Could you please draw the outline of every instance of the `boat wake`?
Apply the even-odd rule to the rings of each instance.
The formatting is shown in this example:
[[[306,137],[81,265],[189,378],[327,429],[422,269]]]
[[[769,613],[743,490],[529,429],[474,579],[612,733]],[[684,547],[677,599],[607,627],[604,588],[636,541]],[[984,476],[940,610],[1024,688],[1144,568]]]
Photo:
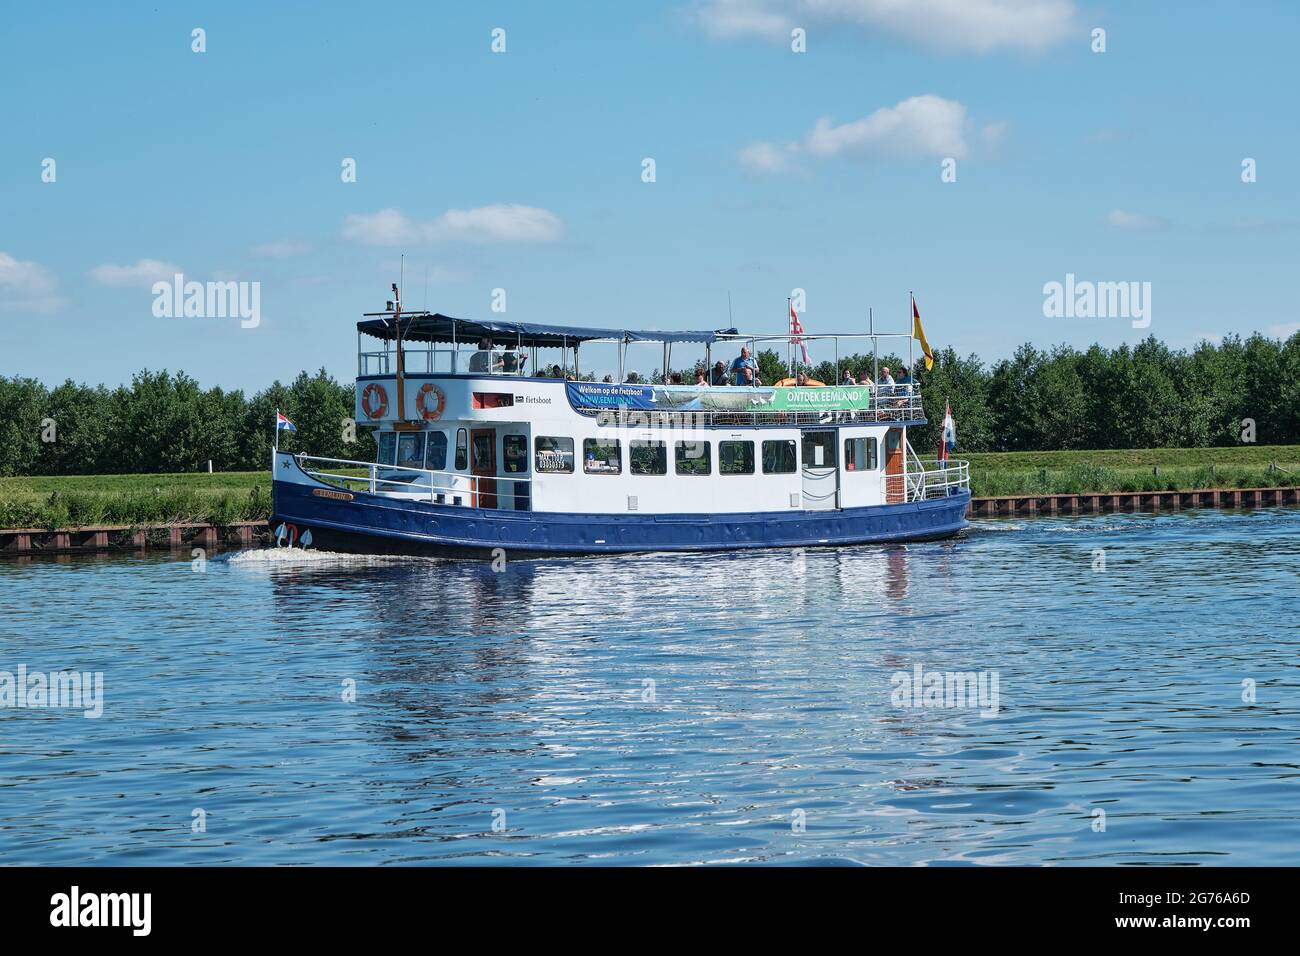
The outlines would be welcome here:
[[[272,547],[268,548],[244,550],[230,554],[225,560],[233,566],[252,569],[273,568],[327,568],[381,566],[399,564],[428,564],[442,559],[416,556],[355,554],[309,549]]]

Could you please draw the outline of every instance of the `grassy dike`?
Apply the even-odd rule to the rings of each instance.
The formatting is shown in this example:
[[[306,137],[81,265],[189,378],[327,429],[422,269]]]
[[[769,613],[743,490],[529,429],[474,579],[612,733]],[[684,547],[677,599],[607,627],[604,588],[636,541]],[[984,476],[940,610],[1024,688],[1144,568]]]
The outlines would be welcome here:
[[[956,455],[971,460],[973,493],[978,497],[1050,494],[1120,493],[1228,488],[1300,486],[1300,446],[1243,446],[1223,448],[990,453]],[[204,522],[222,523],[266,518],[270,504],[270,472],[248,472],[0,478],[0,528],[52,528]]]

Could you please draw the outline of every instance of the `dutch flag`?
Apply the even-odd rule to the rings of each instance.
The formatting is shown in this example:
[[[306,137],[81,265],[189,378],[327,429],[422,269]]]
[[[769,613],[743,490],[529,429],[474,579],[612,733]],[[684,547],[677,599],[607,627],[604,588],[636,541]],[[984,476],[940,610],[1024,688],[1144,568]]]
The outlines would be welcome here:
[[[946,463],[948,456],[955,448],[956,437],[955,432],[955,424],[949,404],[945,401],[945,414],[943,422],[942,436],[939,449],[939,461]]]
[[[276,424],[277,432],[281,430],[287,430],[296,432],[296,427],[292,421],[285,415],[277,409],[276,414]]]

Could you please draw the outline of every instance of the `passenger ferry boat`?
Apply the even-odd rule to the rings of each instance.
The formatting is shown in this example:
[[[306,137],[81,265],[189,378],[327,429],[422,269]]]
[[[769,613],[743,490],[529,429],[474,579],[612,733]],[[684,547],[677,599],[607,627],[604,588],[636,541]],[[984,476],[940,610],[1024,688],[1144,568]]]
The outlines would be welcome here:
[[[579,328],[489,320],[472,321],[429,312],[402,313],[399,301],[359,321],[355,420],[376,430],[377,461],[357,462],[274,450],[272,527],[277,543],[345,552],[509,558],[656,551],[697,551],[918,541],[948,537],[963,529],[970,496],[967,462],[922,460],[908,443],[908,429],[925,423],[918,386],[793,386],[680,385],[623,381],[628,351],[647,342],[661,346],[666,370],[674,346],[704,347],[706,371],[721,357],[728,366],[741,347],[792,339],[789,335],[743,335],[734,330],[674,332]],[[579,347],[592,342],[615,343],[619,362],[618,383],[583,381],[578,374]],[[536,374],[546,350],[559,350],[558,377]],[[873,356],[885,334],[802,338],[871,340]]]

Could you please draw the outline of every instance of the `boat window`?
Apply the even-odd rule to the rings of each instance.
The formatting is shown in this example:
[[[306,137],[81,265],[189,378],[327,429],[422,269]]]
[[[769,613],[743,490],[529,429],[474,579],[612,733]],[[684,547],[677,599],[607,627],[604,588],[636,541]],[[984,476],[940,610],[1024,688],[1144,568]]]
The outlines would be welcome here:
[[[846,438],[844,444],[844,459],[846,471],[865,471],[874,470],[878,468],[877,443],[875,437],[861,437],[859,438]]]
[[[426,470],[441,471],[446,469],[447,447],[447,436],[443,431],[438,430],[428,433],[425,464]]]
[[[667,450],[666,443],[659,441],[629,441],[629,470],[631,474],[646,475],[667,475]]]
[[[504,473],[522,473],[528,471],[528,448],[526,435],[505,435],[503,441]]]
[[[583,444],[584,464],[584,472],[591,474],[621,474],[621,449],[619,440],[601,439],[589,439],[584,440]]]
[[[762,442],[763,474],[783,474],[794,473],[797,469],[795,441],[791,439],[785,440],[770,440]]]
[[[559,437],[537,436],[535,440],[535,471],[539,473],[572,473],[574,469],[574,439],[567,437]]]
[[[836,466],[836,452],[835,431],[811,431],[803,433],[803,464],[805,468],[815,467],[820,468],[832,468]]]
[[[754,474],[754,441],[719,441],[719,474]]]
[[[675,470],[678,475],[709,475],[711,471],[710,443],[706,441],[677,441],[675,445]]]
[[[397,458],[396,465],[401,468],[422,469],[424,456],[424,435],[421,431],[413,433],[403,433],[398,435]]]
[[[455,470],[465,470],[468,466],[468,453],[467,434],[466,429],[457,429],[456,437],[455,458]]]
[[[378,433],[378,449],[376,463],[384,465],[392,465],[394,461],[396,442],[396,434],[390,431]]]

